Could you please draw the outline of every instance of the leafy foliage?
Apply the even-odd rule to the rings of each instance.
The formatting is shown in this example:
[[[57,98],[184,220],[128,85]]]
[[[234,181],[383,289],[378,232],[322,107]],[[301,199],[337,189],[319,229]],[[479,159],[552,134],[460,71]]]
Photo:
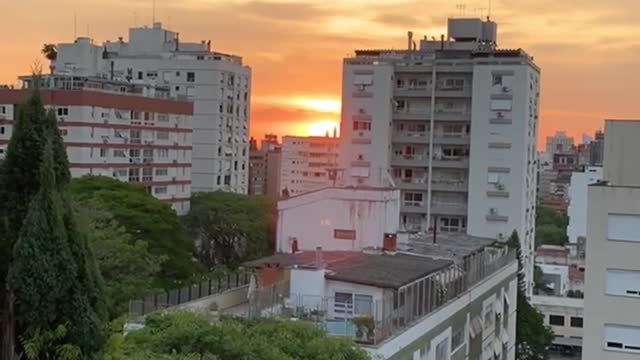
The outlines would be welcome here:
[[[544,316],[534,308],[529,302],[526,296],[526,287],[523,270],[523,265],[519,237],[516,231],[514,231],[506,244],[517,252],[519,266],[518,279],[517,307],[516,348],[516,359],[521,360],[543,360],[547,359],[550,346],[553,339],[553,333],[550,328],[544,325]]]
[[[137,241],[142,241],[146,243],[151,254],[164,259],[160,279],[165,279],[158,286],[172,288],[179,283],[191,277],[198,269],[193,259],[193,243],[187,236],[180,223],[177,216],[170,206],[147,193],[142,185],[125,183],[114,179],[98,176],[85,176],[71,181],[70,190],[73,200],[77,206],[99,209],[111,214],[114,220],[123,227],[130,238],[132,245]]]
[[[157,282],[162,263],[166,260],[167,256],[151,254],[148,250],[148,245],[145,241],[133,239],[113,218],[111,214],[94,206],[85,206],[76,210],[76,214],[84,230],[89,236],[89,243],[105,283],[105,294],[108,301],[108,309],[110,318],[115,318],[125,313],[130,299],[141,297],[150,293],[155,290],[153,284]]]
[[[197,239],[199,243],[198,256],[201,262],[209,268],[221,265],[231,267],[237,266],[240,262],[270,253],[274,237],[276,218],[275,201],[265,197],[251,196],[222,192],[214,192],[212,193],[197,193],[192,196],[191,209],[185,220],[187,226],[193,237]]]
[[[556,210],[550,208],[538,207],[536,211],[536,247],[546,244],[547,245],[564,245],[567,241],[567,235],[566,231],[569,220],[567,216],[562,214]]]
[[[172,313],[157,313],[147,317],[145,328],[128,334],[117,353],[120,359],[127,360],[150,359],[201,359],[268,360],[321,360],[330,359],[361,360],[370,359],[365,351],[357,348],[350,342],[343,339],[328,337],[320,328],[300,322],[269,320],[252,321],[224,318],[217,322],[213,322],[205,316],[187,312],[174,312]],[[106,354],[108,358],[114,354]]]
[[[56,60],[57,56],[57,48],[55,44],[44,44],[42,49],[41,51],[45,58],[51,61],[52,61]]]

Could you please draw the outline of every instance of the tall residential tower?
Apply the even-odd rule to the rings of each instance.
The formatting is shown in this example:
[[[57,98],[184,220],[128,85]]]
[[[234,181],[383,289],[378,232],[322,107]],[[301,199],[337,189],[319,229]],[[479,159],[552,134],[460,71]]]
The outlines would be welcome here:
[[[424,231],[435,228],[437,232],[465,232],[471,235],[506,240],[514,230],[518,232],[521,242],[528,281],[532,281],[536,187],[536,151],[540,82],[540,70],[522,49],[497,49],[497,23],[478,19],[449,19],[448,36],[430,40],[425,37],[418,46],[409,32],[407,50],[357,50],[354,57],[344,59],[342,98],[341,144],[339,166],[342,184],[346,186],[379,187],[396,187],[402,190],[401,222],[407,230]]]
[[[249,142],[249,108],[251,89],[251,69],[243,65],[240,57],[212,51],[210,41],[192,43],[180,41],[179,33],[162,28],[161,23],[154,23],[152,27],[130,28],[128,42],[122,38],[97,45],[87,38],[78,38],[72,43],[57,45],[57,58],[52,64],[52,71],[56,74],[68,74],[80,76],[93,76],[151,86],[156,85],[169,86],[172,96],[194,102],[193,124],[192,191],[210,191],[221,190],[243,193],[248,192]]]

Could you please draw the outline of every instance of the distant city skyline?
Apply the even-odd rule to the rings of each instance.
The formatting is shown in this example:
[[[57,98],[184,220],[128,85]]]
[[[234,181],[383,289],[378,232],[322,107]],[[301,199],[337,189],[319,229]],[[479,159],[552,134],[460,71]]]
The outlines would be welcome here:
[[[453,2],[445,0],[422,1],[412,0],[384,1],[380,0],[304,1],[185,0],[181,1],[156,0],[155,19],[181,33],[181,38],[192,41],[211,39],[215,50],[241,55],[253,71],[253,89],[251,135],[258,138],[269,132],[281,135],[322,135],[339,123],[342,58],[361,48],[405,48],[406,32],[411,29],[418,38],[436,36],[446,32],[446,18],[450,16],[486,16],[488,4],[486,0],[467,0],[464,14]],[[541,125],[538,146],[542,149],[546,137],[561,129],[578,140],[584,132],[591,136],[596,129],[602,129],[604,118],[639,118],[635,102],[637,92],[633,86],[640,80],[640,72],[631,71],[640,54],[640,41],[634,36],[640,29],[635,17],[640,5],[636,0],[615,0],[605,3],[594,0],[556,2],[551,0],[527,1],[493,0],[491,17],[500,24],[498,42],[501,48],[523,47],[542,69]],[[18,1],[4,6],[5,16],[0,26],[0,42],[3,46],[3,59],[0,68],[0,83],[15,83],[18,75],[28,74],[35,58],[46,64],[39,51],[44,43],[71,42],[75,36],[89,36],[99,43],[126,35],[128,27],[152,25],[152,0],[125,1],[61,0],[55,4],[42,0]]]

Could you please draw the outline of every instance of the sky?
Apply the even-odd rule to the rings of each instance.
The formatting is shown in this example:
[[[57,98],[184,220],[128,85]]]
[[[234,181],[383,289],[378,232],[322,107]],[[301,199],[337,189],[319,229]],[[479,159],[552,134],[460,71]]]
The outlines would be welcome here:
[[[261,138],[266,132],[281,135],[321,135],[339,122],[342,59],[361,48],[404,48],[408,29],[418,38],[446,33],[446,18],[453,16],[486,16],[491,4],[491,18],[498,23],[498,45],[503,48],[524,48],[542,69],[540,146],[547,135],[563,129],[580,141],[582,133],[590,134],[602,127],[604,118],[640,118],[639,96],[640,70],[640,25],[636,15],[640,12],[640,1],[635,0],[411,0],[156,0],[155,20],[178,32],[184,41],[211,40],[213,50],[241,55],[252,70],[251,136]],[[43,43],[71,42],[74,35],[74,13],[77,18],[75,32],[79,37],[88,35],[98,42],[128,35],[128,27],[152,24],[152,0],[0,0],[3,16],[0,26],[0,83],[16,83],[16,75],[28,73],[36,58],[45,63],[39,53]]]

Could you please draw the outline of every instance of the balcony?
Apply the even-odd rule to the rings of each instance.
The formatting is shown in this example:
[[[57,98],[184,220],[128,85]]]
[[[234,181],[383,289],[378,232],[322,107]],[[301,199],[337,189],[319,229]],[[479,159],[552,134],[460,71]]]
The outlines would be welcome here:
[[[434,159],[432,162],[432,167],[437,168],[454,168],[463,169],[469,167],[469,161],[468,157],[460,157],[458,158],[446,158]]]
[[[424,144],[428,144],[429,140],[429,132],[416,132],[402,131],[398,131],[393,133],[392,141],[396,143]]]
[[[434,179],[431,185],[432,191],[457,192],[468,192],[468,182],[464,180],[452,179]]]
[[[467,216],[467,203],[460,203],[438,202],[432,202],[431,213],[437,215],[450,215]]]
[[[394,181],[397,187],[404,190],[427,190],[427,180],[426,176],[422,177],[402,178],[394,178]]]
[[[436,109],[434,115],[435,121],[456,121],[467,122],[471,121],[471,113],[464,111],[458,111],[446,109]],[[429,119],[428,115],[426,119]]]
[[[415,154],[413,155],[398,155],[393,157],[391,161],[391,165],[394,166],[419,167],[428,167],[428,160],[427,156],[420,154]]]
[[[421,203],[409,202],[403,202],[400,210],[402,213],[409,214],[426,214],[426,208],[422,202]]]
[[[471,97],[472,93],[470,86],[462,86],[460,87],[437,87],[435,93],[436,97],[445,98],[464,98]]]
[[[430,97],[432,92],[430,89],[423,87],[421,88],[396,88],[394,91],[394,97],[402,97],[406,98],[417,97],[423,98]]]
[[[452,134],[436,133],[433,140],[434,144],[460,145],[466,145],[470,144],[470,138],[468,134]]]
[[[410,112],[406,110],[395,110],[393,113],[393,119],[396,120],[421,120],[426,121],[430,120],[430,112]]]

